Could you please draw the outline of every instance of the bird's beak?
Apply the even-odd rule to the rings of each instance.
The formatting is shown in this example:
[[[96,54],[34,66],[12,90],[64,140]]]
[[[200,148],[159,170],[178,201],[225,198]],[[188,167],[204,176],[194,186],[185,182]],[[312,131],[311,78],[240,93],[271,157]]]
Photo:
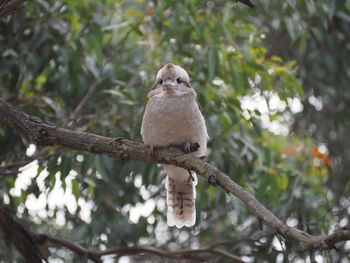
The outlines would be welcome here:
[[[162,85],[163,86],[163,90],[168,91],[172,90],[173,88],[177,86],[177,82],[173,81],[169,79],[167,79],[167,81],[166,79]]]

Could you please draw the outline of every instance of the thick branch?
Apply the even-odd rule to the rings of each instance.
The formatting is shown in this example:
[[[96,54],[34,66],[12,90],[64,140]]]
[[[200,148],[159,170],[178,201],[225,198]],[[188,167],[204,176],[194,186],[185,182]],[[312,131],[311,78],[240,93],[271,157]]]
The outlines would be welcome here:
[[[16,130],[20,135],[37,144],[44,145],[54,145],[66,147],[72,149],[90,152],[96,154],[103,154],[120,159],[134,160],[151,163],[158,163],[171,164],[185,168],[196,172],[215,184],[223,188],[227,193],[231,193],[237,197],[262,221],[285,237],[290,237],[299,241],[308,248],[332,248],[335,243],[345,240],[350,240],[350,231],[346,230],[341,230],[328,236],[326,235],[312,236],[296,228],[289,227],[274,215],[251,194],[246,191],[232,180],[229,176],[204,161],[191,156],[182,154],[181,152],[175,149],[158,149],[151,153],[150,147],[140,143],[118,138],[116,139],[57,127],[41,121],[18,110],[0,98],[0,122]]]
[[[29,232],[19,223],[14,219],[6,208],[0,206],[0,227],[1,231],[5,234],[6,238],[11,241],[11,242],[23,256],[26,262],[31,263],[40,263],[44,260],[46,260],[46,258],[40,249],[40,245],[42,244],[42,235],[34,236]]]

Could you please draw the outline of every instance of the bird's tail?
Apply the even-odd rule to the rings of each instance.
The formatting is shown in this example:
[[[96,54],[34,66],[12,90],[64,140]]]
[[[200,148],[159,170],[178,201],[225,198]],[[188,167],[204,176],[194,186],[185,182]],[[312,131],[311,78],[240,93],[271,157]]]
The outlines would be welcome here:
[[[164,167],[167,174],[166,182],[167,196],[167,224],[170,226],[175,226],[179,228],[184,227],[182,226],[190,227],[195,224],[196,216],[195,204],[196,192],[195,186],[197,183],[197,178],[195,173],[186,170],[182,168],[170,165],[165,165]]]

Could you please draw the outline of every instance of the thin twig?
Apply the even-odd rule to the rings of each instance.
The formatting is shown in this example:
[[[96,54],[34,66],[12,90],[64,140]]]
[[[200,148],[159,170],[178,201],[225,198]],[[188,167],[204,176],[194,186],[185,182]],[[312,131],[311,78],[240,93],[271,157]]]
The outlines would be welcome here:
[[[210,248],[193,249],[185,250],[178,250],[174,251],[166,250],[161,248],[140,246],[119,247],[111,248],[104,250],[96,250],[88,249],[82,246],[71,241],[55,237],[49,237],[48,235],[47,239],[52,245],[56,245],[65,247],[76,253],[87,257],[95,262],[99,262],[102,256],[115,254],[119,256],[130,255],[136,255],[142,253],[148,253],[169,258],[178,259],[190,259],[202,262],[206,261],[205,258],[194,256],[200,254],[206,254],[219,255],[237,263],[247,263],[239,257],[228,252],[223,250]]]
[[[288,253],[287,250],[287,246],[286,248],[285,243],[283,237],[281,236],[277,233],[276,236],[279,242],[282,249],[282,250],[284,257],[284,261],[285,263],[289,263]]]
[[[310,250],[309,252],[310,262],[313,263],[318,263],[315,258],[315,251],[314,250]]]
[[[57,147],[57,149],[55,149],[54,153],[50,153],[51,148],[53,147],[47,146],[41,149],[35,154],[21,161],[14,163],[13,163],[0,167],[0,180],[5,179],[5,177],[10,176],[14,176],[18,175],[20,168],[21,168],[27,165],[35,160],[44,160],[48,159],[54,155],[59,154],[65,151],[65,148],[61,147]]]
[[[245,5],[249,6],[250,8],[254,8],[255,7],[255,3],[254,5],[250,0],[235,0],[239,2],[240,2]]]
[[[105,78],[100,78],[96,80],[95,81],[92,85],[91,85],[89,89],[83,98],[71,114],[70,113],[69,120],[74,120],[78,115],[81,111],[87,102],[98,86],[103,80]]]

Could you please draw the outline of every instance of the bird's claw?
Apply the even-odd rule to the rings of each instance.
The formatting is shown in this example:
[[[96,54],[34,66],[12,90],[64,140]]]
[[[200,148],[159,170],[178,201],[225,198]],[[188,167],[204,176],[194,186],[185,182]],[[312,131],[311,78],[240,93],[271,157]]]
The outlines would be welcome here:
[[[200,147],[200,145],[196,142],[194,143],[190,142],[186,142],[178,145],[171,145],[171,147],[175,148],[180,150],[186,154],[193,153],[191,152],[196,152]]]
[[[214,186],[217,186],[218,185],[216,177],[217,176],[211,175],[208,177],[208,183]]]
[[[186,154],[190,153],[191,151],[191,146],[190,142],[185,142],[182,147],[183,152]]]
[[[200,146],[196,141],[195,143],[189,142],[184,142],[186,143],[178,144],[174,144],[167,146],[169,147],[164,146],[157,146],[149,145],[149,152],[151,156],[154,156],[157,149],[160,149],[171,148],[179,150],[186,154],[193,153],[191,152],[196,152],[200,147]],[[206,157],[204,156],[205,157],[200,157],[201,159]]]

